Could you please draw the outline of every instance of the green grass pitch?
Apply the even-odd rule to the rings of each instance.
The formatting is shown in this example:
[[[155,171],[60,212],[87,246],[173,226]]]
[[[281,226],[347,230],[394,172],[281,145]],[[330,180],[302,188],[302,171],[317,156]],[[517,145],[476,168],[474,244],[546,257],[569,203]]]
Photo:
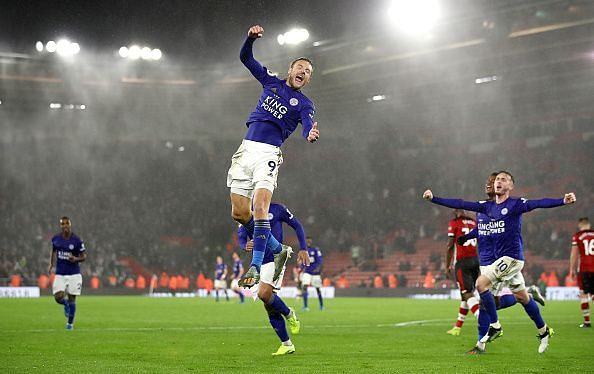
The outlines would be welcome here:
[[[544,318],[557,331],[546,354],[538,354],[535,328],[519,305],[499,313],[505,336],[488,345],[488,354],[468,357],[464,352],[472,347],[476,339],[476,320],[469,316],[459,338],[445,334],[455,320],[459,302],[452,300],[421,300],[390,298],[340,298],[327,300],[326,311],[317,310],[317,299],[312,298],[309,312],[299,312],[300,301],[287,300],[288,305],[295,307],[302,324],[301,334],[292,337],[297,353],[287,356],[271,357],[280,343],[269,325],[261,303],[248,300],[240,306],[234,298],[230,303],[198,298],[94,297],[82,295],[77,302],[77,315],[74,331],[66,331],[62,308],[49,297],[34,299],[0,299],[0,373],[109,373],[116,372],[135,373],[227,372],[234,373],[339,373],[348,372],[393,373],[404,372],[455,373],[564,372],[571,373],[592,372],[590,354],[594,336],[594,330],[577,328],[582,319],[578,302],[550,302],[542,309]]]

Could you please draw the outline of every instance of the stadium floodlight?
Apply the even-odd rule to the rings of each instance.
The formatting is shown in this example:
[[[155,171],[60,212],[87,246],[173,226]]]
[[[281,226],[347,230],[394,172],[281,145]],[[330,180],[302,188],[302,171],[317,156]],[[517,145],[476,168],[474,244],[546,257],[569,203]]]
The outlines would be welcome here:
[[[151,54],[152,50],[150,48],[145,46],[141,50],[140,57],[144,60],[152,59],[151,58]]]
[[[77,107],[81,110],[85,110],[86,109],[86,105],[82,104]]]
[[[185,147],[183,146],[179,146],[178,149],[179,152],[183,152],[185,149]]]
[[[75,42],[70,44],[70,51],[71,55],[75,55],[79,53],[80,51],[80,45],[77,43]]]
[[[57,49],[57,45],[55,41],[51,40],[47,42],[45,47],[46,51],[50,53],[54,53],[56,50]]]
[[[128,58],[135,60],[141,57],[141,49],[139,46],[135,45],[134,45],[129,48],[129,54]]]
[[[36,50],[39,52],[43,52],[44,48],[43,42],[39,41],[37,41],[35,45]]]
[[[478,84],[489,83],[497,80],[499,78],[495,75],[491,76],[489,76],[478,78],[475,79],[475,84]]]
[[[387,96],[382,94],[383,95],[375,95],[367,99],[367,102],[372,103],[370,102],[375,102],[382,101],[387,99]]]
[[[118,52],[120,57],[124,58],[128,58],[130,54],[130,53],[129,49],[125,46],[121,46],[123,47],[120,47],[119,52]]]
[[[63,106],[59,103],[50,103],[49,107],[51,108],[49,109],[59,109]]]
[[[410,34],[425,35],[433,28],[440,15],[440,8],[437,0],[417,0],[413,1],[405,0],[393,0],[388,8],[387,15],[394,26],[403,32]]]
[[[161,59],[162,55],[162,51],[159,49],[153,49],[151,52],[151,59],[156,61],[160,59]]]
[[[286,32],[283,34],[279,34],[277,38],[277,42],[281,45],[287,44],[294,45],[301,43],[309,39],[309,30],[302,28],[298,29],[296,28]]]
[[[62,39],[57,42],[57,47],[56,51],[59,55],[64,56],[69,56],[70,54],[70,43],[67,39]]]

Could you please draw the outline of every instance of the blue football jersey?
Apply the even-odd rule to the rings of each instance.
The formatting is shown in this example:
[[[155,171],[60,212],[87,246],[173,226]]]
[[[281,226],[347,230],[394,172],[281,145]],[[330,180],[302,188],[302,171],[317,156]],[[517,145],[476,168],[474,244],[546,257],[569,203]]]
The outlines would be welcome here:
[[[313,125],[315,109],[313,103],[303,93],[288,86],[285,81],[278,78],[269,70],[261,65],[252,55],[252,46],[255,39],[248,38],[242,47],[240,54],[240,59],[256,79],[262,84],[263,90],[256,107],[249,117],[246,123],[248,130],[244,139],[280,146],[296,129],[299,123],[302,123],[302,136],[306,139]]]
[[[78,262],[73,263],[68,260],[70,254],[77,257],[86,250],[83,241],[72,232],[68,239],[65,239],[61,233],[55,235],[52,239],[52,245],[53,251],[56,251],[56,256],[57,260],[56,267],[56,275],[67,275],[80,274],[80,267]]]
[[[226,270],[226,264],[222,263],[223,264],[216,264],[215,273],[215,278],[216,280],[220,280],[224,279],[223,276]]]
[[[479,222],[477,226],[479,236],[489,236],[494,250],[495,257],[499,258],[503,256],[507,256],[524,261],[523,242],[521,234],[522,222],[522,214],[537,208],[550,208],[564,205],[563,199],[548,199],[530,200],[523,198],[510,197],[498,205],[495,201],[486,201],[472,202],[456,199],[439,198],[434,196],[431,202],[448,207],[469,210],[484,214],[491,219],[487,222]]]
[[[234,278],[237,278],[241,272],[243,268],[242,261],[240,260],[235,260],[233,266],[233,274]]]
[[[310,264],[304,267],[304,272],[309,274],[316,275],[320,275],[321,269],[323,262],[323,257],[321,251],[316,247],[308,247],[307,251],[309,256]]]

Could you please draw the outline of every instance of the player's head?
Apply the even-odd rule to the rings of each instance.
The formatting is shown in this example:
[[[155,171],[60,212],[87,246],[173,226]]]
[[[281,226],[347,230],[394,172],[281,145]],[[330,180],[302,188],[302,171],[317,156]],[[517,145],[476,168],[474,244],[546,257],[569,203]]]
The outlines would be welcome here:
[[[455,218],[457,218],[461,217],[465,215],[465,211],[462,209],[454,209],[453,212]]]
[[[497,176],[498,172],[492,172],[487,179],[485,186],[485,192],[489,197],[491,199],[495,196],[494,187],[494,183]]]
[[[71,230],[71,221],[69,217],[65,216],[64,216],[62,217],[61,217],[59,222],[61,230],[64,235],[66,235],[70,234]]]
[[[306,86],[309,82],[313,74],[313,64],[311,60],[305,57],[301,57],[291,62],[287,75],[287,83],[291,88],[295,90],[299,90]]]
[[[306,243],[308,247],[311,247],[313,243],[312,237],[311,236],[307,236],[306,239]]]
[[[580,230],[581,231],[586,230],[590,230],[591,229],[591,225],[588,217],[580,217],[578,221],[578,227]]]
[[[221,256],[217,256],[216,259],[217,264],[222,264],[223,262],[222,258]]]
[[[232,257],[234,261],[235,261],[239,260],[239,256],[237,252],[233,252]]]
[[[495,195],[500,196],[504,196],[509,194],[513,190],[514,184],[514,179],[511,173],[507,171],[501,170],[496,176],[494,185]]]

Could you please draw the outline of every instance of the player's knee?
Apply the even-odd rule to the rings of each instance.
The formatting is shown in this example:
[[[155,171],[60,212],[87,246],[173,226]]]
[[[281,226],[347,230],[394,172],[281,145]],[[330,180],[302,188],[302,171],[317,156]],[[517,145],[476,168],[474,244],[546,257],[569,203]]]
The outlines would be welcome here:
[[[517,301],[522,304],[527,304],[530,300],[530,298],[526,290],[521,290],[523,291],[515,292],[514,291],[514,295]]]
[[[59,292],[55,294],[54,293],[54,298],[57,303],[61,303],[61,302],[64,298],[64,294],[63,292]]]
[[[249,209],[247,210],[239,208],[234,206],[235,207],[232,207],[231,215],[234,220],[240,223],[244,224],[248,222],[250,217],[250,213]]]
[[[272,290],[267,287],[260,287],[260,288],[258,291],[258,296],[260,300],[261,300],[267,305],[268,301],[269,303],[272,297]]]

